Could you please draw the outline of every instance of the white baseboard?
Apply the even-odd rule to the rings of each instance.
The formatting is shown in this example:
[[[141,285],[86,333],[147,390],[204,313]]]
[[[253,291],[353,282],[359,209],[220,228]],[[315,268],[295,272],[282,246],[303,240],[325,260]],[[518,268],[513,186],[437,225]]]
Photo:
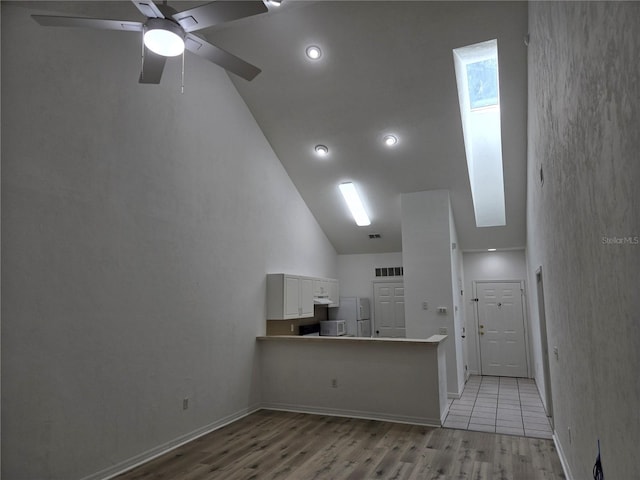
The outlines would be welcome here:
[[[440,419],[388,414],[383,414],[376,412],[346,410],[329,408],[312,406],[300,406],[291,404],[273,403],[262,404],[262,409],[269,410],[284,411],[320,415],[325,415],[383,421],[433,427],[440,427],[441,423]]]
[[[225,426],[262,409],[257,405],[236,412],[198,429],[183,435],[131,458],[83,478],[80,480],[108,480],[129,470],[152,460],[200,437]]]
[[[558,437],[554,431],[553,439],[564,473],[567,480],[574,480],[574,477],[570,469],[569,464],[565,455]]]
[[[445,420],[449,413],[449,406],[448,403],[445,407],[444,411],[441,414],[441,425],[444,425]]]

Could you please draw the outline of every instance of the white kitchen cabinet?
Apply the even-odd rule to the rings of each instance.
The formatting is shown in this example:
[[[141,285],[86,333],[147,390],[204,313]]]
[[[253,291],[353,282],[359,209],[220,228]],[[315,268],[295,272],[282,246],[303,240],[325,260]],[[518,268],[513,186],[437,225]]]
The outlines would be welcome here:
[[[339,285],[338,280],[334,279],[328,279],[328,296],[331,303],[327,306],[332,307],[339,307]]]
[[[328,298],[332,303],[327,306],[332,307],[338,306],[339,302],[339,297],[338,280],[336,279],[320,278],[316,278],[313,280],[314,288],[314,297],[324,298]]]
[[[313,287],[313,279],[304,277],[299,277],[300,307],[300,318],[313,317],[314,315]]]
[[[314,287],[312,278],[286,274],[267,274],[267,320],[281,320],[313,317],[314,313],[314,304],[313,299]]]
[[[313,280],[314,288],[314,297],[329,297],[329,279],[320,278],[316,278]]]

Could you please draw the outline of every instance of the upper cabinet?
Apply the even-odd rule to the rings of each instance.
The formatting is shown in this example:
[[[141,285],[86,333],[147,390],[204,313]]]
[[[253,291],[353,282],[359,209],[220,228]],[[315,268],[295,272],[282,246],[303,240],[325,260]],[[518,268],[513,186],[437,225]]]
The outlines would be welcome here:
[[[287,274],[267,274],[267,320],[283,320],[314,317],[314,299],[324,299],[323,304],[329,307],[338,307],[339,301],[338,280],[334,279],[317,278]]]
[[[327,306],[332,307],[339,307],[339,284],[337,279],[328,279],[329,296],[329,300],[332,302]]]
[[[314,317],[313,287],[313,278],[284,274],[267,274],[267,319],[272,320],[279,320]]]
[[[316,278],[313,280],[314,290],[314,298],[323,300],[323,304],[325,304],[329,307],[339,307],[338,279]]]
[[[329,297],[329,279],[313,278],[314,292],[314,297]]]

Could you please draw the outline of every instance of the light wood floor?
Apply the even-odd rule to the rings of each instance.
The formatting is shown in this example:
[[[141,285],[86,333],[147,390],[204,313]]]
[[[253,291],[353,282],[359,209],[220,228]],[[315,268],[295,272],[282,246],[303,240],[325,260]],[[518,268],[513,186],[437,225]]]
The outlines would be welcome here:
[[[221,429],[200,438],[146,464],[119,476],[116,480],[153,479],[192,480],[280,479],[295,480],[328,479],[396,479],[535,480],[565,479],[552,440],[439,428],[433,428],[365,420],[262,410]]]

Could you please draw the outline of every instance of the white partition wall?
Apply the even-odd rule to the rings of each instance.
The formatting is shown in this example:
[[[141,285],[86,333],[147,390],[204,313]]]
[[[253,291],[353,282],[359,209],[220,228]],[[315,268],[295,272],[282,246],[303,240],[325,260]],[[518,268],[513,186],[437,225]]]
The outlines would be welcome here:
[[[447,365],[448,391],[450,396],[458,396],[462,391],[464,382],[462,349],[459,340],[453,338],[456,332],[460,330],[461,312],[457,318],[454,306],[453,271],[458,269],[459,260],[455,258],[456,268],[454,264],[453,255],[457,255],[451,246],[455,239],[450,208],[449,192],[445,190],[435,190],[401,195],[402,209],[402,233],[405,299],[405,318],[407,338],[427,338],[432,335],[446,332],[453,339],[445,344]]]
[[[383,339],[334,337],[263,337],[258,339],[261,371],[262,407],[267,408],[394,421],[437,426],[441,425],[447,413],[445,345],[448,339],[438,337],[428,340]]]

